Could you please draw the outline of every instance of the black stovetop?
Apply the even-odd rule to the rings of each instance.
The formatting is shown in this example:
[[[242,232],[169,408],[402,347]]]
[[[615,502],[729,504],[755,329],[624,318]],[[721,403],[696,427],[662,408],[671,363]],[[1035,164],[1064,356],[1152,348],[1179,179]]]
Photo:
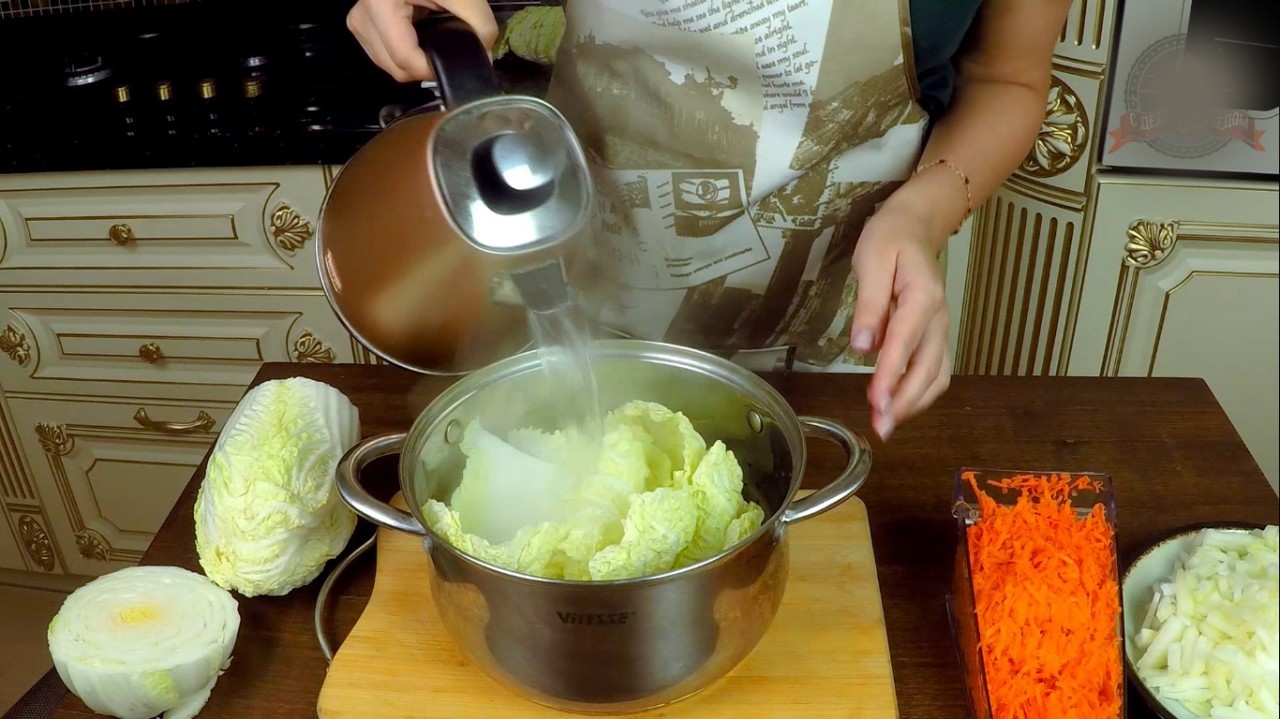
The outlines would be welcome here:
[[[191,4],[0,20],[0,174],[24,172],[297,164],[341,164],[379,129],[384,118],[437,101],[433,89],[395,82],[369,61],[344,24],[352,0],[212,0]],[[543,93],[550,70],[511,57],[497,62],[498,74],[509,90]]]

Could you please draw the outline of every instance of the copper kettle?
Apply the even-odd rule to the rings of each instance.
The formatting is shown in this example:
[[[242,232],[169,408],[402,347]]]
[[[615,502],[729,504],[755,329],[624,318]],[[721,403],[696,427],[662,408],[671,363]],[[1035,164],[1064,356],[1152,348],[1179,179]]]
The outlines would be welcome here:
[[[571,291],[565,278],[564,257],[586,226],[594,199],[585,153],[567,120],[547,102],[530,96],[503,94],[485,48],[466,24],[450,15],[420,22],[417,30],[436,74],[445,110],[410,112],[395,120],[357,151],[335,177],[319,213],[317,248],[322,287],[339,318],[361,343],[390,363],[432,375],[470,372],[530,346],[526,310],[542,310],[570,301]]]

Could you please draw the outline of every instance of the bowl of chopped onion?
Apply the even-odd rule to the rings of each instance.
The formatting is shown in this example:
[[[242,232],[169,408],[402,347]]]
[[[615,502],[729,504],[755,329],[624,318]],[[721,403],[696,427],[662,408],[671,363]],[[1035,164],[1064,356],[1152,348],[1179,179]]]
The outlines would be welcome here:
[[[1129,565],[1122,578],[1125,625],[1126,669],[1139,695],[1162,719],[1270,719],[1280,716],[1280,546],[1280,528],[1244,522],[1222,522],[1181,527],[1156,540]]]
[[[952,586],[946,601],[972,719],[1011,719],[1024,716],[1101,719],[1120,719],[1126,715],[1121,597],[1115,535],[1115,501],[1111,477],[1097,473],[962,469],[956,474],[953,508],[958,534]]]

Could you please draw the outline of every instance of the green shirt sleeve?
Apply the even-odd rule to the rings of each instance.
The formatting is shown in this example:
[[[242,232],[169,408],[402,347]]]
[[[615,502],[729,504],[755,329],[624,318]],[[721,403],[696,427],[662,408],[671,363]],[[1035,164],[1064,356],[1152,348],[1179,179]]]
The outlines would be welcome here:
[[[976,17],[981,0],[910,0],[911,33],[917,79],[921,93],[920,102],[923,108],[934,120],[949,107],[955,84],[955,71],[953,61]]]

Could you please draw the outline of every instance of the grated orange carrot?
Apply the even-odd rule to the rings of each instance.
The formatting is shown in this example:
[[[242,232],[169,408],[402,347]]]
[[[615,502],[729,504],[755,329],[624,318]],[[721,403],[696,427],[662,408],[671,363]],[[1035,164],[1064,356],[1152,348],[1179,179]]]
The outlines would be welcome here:
[[[1112,719],[1120,716],[1123,678],[1118,627],[1120,612],[1114,550],[1114,530],[1099,503],[1085,518],[1078,517],[1069,500],[1074,489],[1097,489],[1096,482],[1086,477],[1022,475],[988,483],[992,488],[1022,491],[1014,505],[1000,505],[979,487],[976,477],[969,472],[964,477],[977,494],[982,517],[967,530],[979,632],[993,719]]]

